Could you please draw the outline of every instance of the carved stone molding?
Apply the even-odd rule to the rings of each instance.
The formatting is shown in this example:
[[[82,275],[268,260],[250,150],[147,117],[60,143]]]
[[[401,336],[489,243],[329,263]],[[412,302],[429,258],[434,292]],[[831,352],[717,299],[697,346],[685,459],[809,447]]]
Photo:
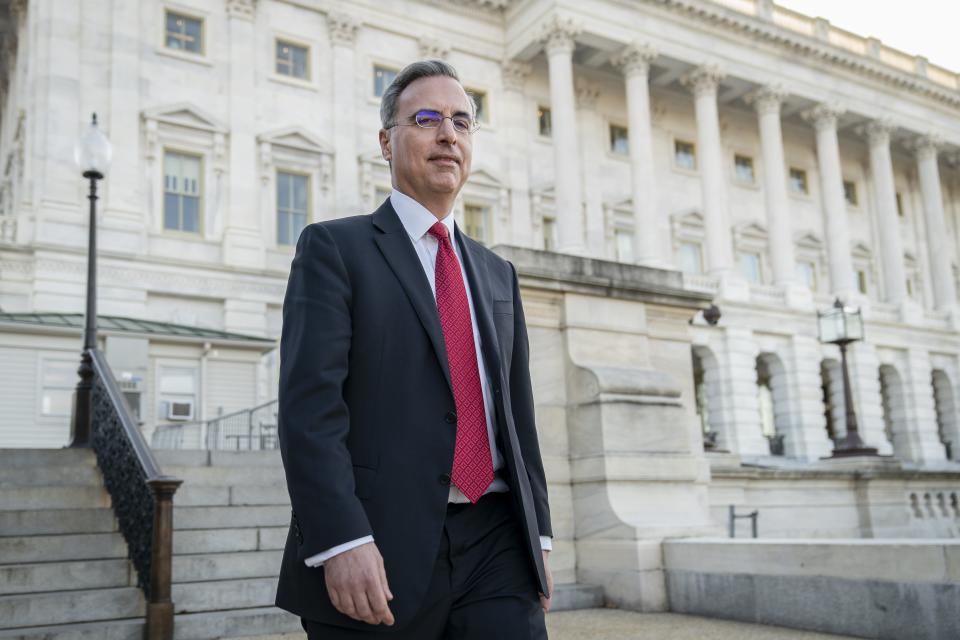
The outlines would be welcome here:
[[[591,110],[595,107],[598,98],[600,94],[600,90],[598,86],[583,80],[578,79],[575,84],[575,90],[577,106],[578,109]]]
[[[434,38],[423,36],[418,41],[421,57],[425,59],[433,59],[446,60],[450,52],[450,46]]]
[[[860,135],[864,135],[871,146],[876,146],[889,145],[890,141],[890,133],[895,128],[891,120],[884,118],[878,119],[857,127],[857,131]]]
[[[238,18],[249,20],[253,20],[255,13],[257,0],[226,0],[226,11],[228,16]]]
[[[572,54],[575,47],[575,37],[583,30],[573,19],[554,16],[541,27],[541,33],[539,40],[544,43],[544,47],[548,57],[557,54]]]
[[[817,131],[830,130],[836,130],[838,118],[845,113],[845,109],[837,103],[821,103],[803,112],[801,115],[805,120],[812,123]]]
[[[707,64],[695,68],[685,74],[681,79],[681,83],[691,89],[696,97],[701,97],[707,95],[715,95],[719,84],[725,75],[721,70],[718,65],[712,64]]]
[[[504,60],[501,64],[501,71],[503,84],[505,88],[509,90],[522,91],[527,78],[531,72],[532,66],[527,63],[514,60]]]
[[[769,85],[758,88],[745,96],[745,100],[748,104],[752,104],[759,115],[768,115],[774,113],[779,114],[783,101],[788,94],[782,85],[777,84],[775,85]]]
[[[922,160],[931,158],[936,158],[939,151],[944,143],[944,139],[936,134],[929,133],[919,135],[908,143],[908,147],[914,150],[918,158]]]
[[[648,75],[650,63],[658,57],[658,51],[651,45],[644,43],[634,43],[624,48],[622,51],[612,57],[611,62],[616,66],[622,68],[624,73],[628,78],[638,74]]]
[[[360,26],[360,21],[348,13],[336,12],[327,15],[327,23],[332,44],[346,46],[353,46],[355,42],[357,32]]]

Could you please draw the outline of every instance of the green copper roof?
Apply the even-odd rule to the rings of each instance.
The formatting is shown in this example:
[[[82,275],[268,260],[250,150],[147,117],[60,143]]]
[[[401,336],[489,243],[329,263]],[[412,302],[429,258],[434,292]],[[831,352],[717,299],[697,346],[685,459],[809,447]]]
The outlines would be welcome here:
[[[186,338],[222,341],[236,341],[275,344],[273,339],[228,332],[218,330],[157,321],[105,315],[97,316],[97,330],[101,331],[131,333],[143,335],[174,336]],[[82,330],[85,322],[84,315],[77,313],[14,313],[0,312],[0,324],[8,323],[40,326],[50,328],[58,328]]]

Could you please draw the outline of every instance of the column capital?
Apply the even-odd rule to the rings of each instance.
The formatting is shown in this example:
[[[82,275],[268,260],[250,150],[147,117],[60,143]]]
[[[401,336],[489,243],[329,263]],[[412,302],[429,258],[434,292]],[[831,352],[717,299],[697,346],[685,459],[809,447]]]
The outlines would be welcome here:
[[[887,118],[879,118],[857,127],[858,134],[866,136],[870,146],[882,146],[889,145],[891,131],[895,128],[892,121]]]
[[[846,112],[843,106],[838,103],[821,103],[805,111],[801,114],[804,120],[812,123],[817,131],[820,132],[827,130],[836,130],[837,122],[838,118]]]
[[[593,109],[600,94],[600,90],[598,86],[592,83],[578,79],[575,83],[575,88],[577,108],[586,110]]]
[[[506,59],[501,62],[501,72],[503,85],[506,89],[518,91],[522,91],[527,78],[532,70],[531,64],[511,59]]]
[[[448,56],[450,52],[450,46],[440,40],[426,36],[421,36],[418,41],[421,57],[425,59],[434,59],[445,60]]]
[[[645,76],[649,71],[649,65],[658,55],[657,49],[651,45],[644,43],[635,42],[627,46],[618,53],[611,57],[611,61],[614,65],[622,68],[625,76],[630,77],[640,74]]]
[[[936,159],[938,153],[944,142],[943,138],[937,134],[929,133],[919,135],[909,142],[909,147],[914,150],[918,158],[922,160],[931,158]]]
[[[327,23],[332,44],[346,46],[351,46],[355,43],[356,33],[360,26],[360,21],[352,15],[341,12],[327,14]]]
[[[785,88],[779,84],[761,86],[747,94],[744,99],[749,104],[753,104],[758,114],[762,115],[769,114],[779,114],[782,103],[787,94]]]
[[[256,0],[226,0],[226,11],[228,16],[238,18],[249,20],[253,20],[256,8]]]
[[[555,15],[542,25],[539,39],[544,45],[545,50],[548,56],[558,53],[572,54],[575,46],[575,38],[583,29],[571,18],[565,18]]]
[[[681,78],[681,83],[691,89],[695,96],[699,97],[707,95],[715,95],[719,84],[725,74],[721,70],[718,65],[712,64],[706,64],[695,68],[685,74]]]

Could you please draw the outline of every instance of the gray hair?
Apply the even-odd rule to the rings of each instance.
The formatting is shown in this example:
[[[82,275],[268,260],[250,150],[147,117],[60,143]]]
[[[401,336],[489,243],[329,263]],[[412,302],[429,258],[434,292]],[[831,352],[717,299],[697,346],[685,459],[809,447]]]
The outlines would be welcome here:
[[[441,76],[450,77],[460,83],[459,76],[453,66],[441,60],[421,60],[410,64],[400,71],[384,92],[381,99],[380,114],[381,124],[384,128],[393,123],[397,115],[398,103],[400,95],[411,83],[422,78]],[[474,116],[476,115],[476,105],[472,96],[468,92],[468,96]]]

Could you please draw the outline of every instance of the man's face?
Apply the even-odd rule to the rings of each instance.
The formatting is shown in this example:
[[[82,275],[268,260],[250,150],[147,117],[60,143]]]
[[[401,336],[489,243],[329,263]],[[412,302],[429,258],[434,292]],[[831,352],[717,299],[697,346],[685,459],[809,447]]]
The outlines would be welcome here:
[[[399,190],[422,203],[432,202],[449,197],[452,202],[469,176],[472,157],[471,134],[457,133],[450,118],[444,119],[438,128],[426,129],[414,124],[413,115],[422,110],[436,111],[446,117],[461,114],[473,115],[471,103],[460,83],[445,75],[417,79],[406,87],[399,97],[395,122],[403,126],[380,130],[380,140],[383,157],[390,162],[394,186]]]

